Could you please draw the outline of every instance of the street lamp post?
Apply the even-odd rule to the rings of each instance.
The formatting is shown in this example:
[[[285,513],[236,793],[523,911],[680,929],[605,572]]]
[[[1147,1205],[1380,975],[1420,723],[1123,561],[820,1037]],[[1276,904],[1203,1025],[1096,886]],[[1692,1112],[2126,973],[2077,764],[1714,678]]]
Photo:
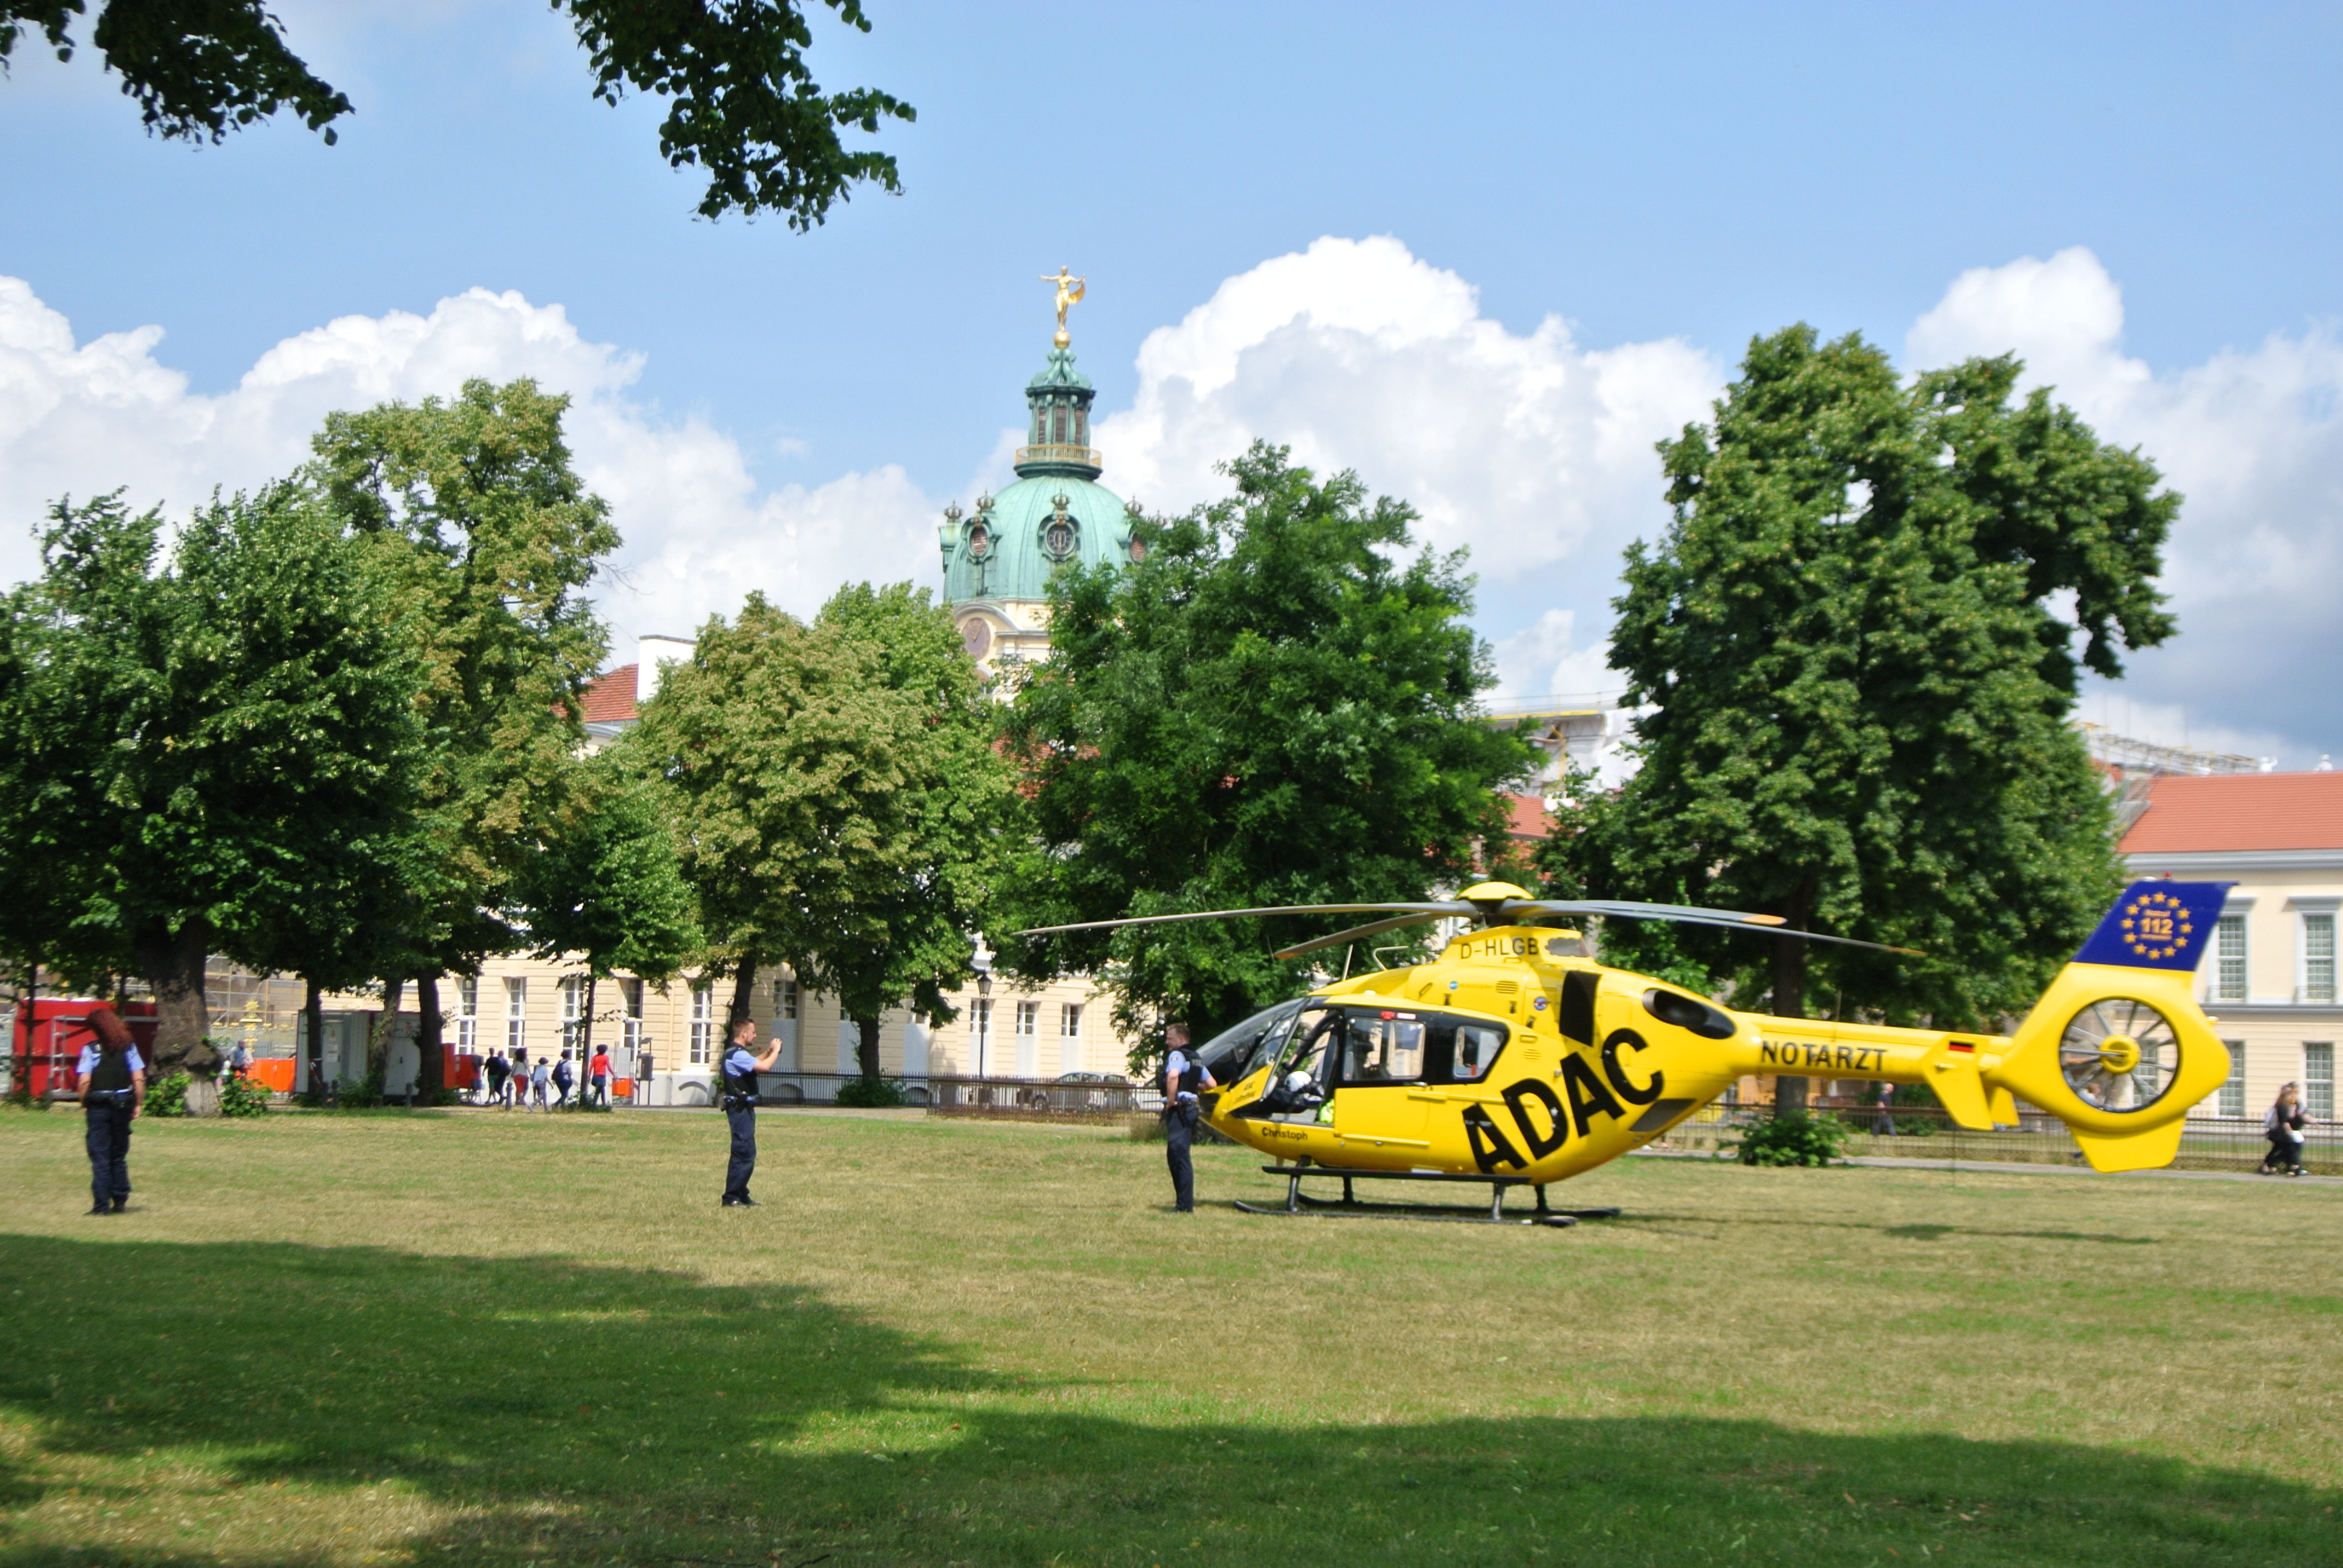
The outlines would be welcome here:
[[[986,1056],[990,1023],[990,999],[994,955],[980,932],[976,939],[972,964],[977,975],[977,990],[980,1001],[976,1008],[976,1037],[977,1075],[980,1084],[985,1076]]]

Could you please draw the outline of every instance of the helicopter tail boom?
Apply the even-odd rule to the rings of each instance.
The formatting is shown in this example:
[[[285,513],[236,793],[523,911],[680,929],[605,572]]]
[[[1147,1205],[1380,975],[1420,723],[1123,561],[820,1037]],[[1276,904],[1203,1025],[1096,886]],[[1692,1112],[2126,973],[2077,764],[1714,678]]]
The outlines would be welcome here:
[[[2162,1167],[2176,1155],[2188,1111],[2229,1077],[2231,1058],[2194,997],[2193,973],[2212,935],[2229,884],[2142,880],[2131,886],[2010,1037],[1741,1015],[1755,1030],[1733,1043],[1736,1070],[1928,1084],[1958,1124],[1980,1130],[2015,1122],[2020,1098],[2066,1124],[2093,1169],[2112,1171]]]
[[[1790,1074],[1896,1083],[1926,1083],[1958,1124],[1980,1131],[2016,1119],[2014,1105],[1996,1104],[1996,1089],[1986,1077],[2010,1042],[2002,1037],[1826,1020],[1803,1020],[1741,1014],[1755,1029],[1755,1037],[1735,1041],[1731,1052],[1735,1074]]]

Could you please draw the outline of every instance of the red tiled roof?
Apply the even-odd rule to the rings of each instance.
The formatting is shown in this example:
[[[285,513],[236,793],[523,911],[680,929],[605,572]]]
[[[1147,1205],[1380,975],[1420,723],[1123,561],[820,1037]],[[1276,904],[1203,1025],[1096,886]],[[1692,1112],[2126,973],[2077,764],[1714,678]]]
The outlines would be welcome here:
[[[1541,797],[1533,795],[1509,794],[1505,798],[1509,818],[1508,831],[1515,839],[1544,839],[1551,835],[1552,822]]]
[[[638,666],[631,664],[608,672],[598,678],[586,691],[583,702],[583,717],[585,723],[629,721],[638,718],[636,700]]]
[[[2343,772],[2289,772],[2286,773],[2157,777],[2148,783],[2148,809],[2123,837],[2119,849],[2126,854],[2343,849]]]

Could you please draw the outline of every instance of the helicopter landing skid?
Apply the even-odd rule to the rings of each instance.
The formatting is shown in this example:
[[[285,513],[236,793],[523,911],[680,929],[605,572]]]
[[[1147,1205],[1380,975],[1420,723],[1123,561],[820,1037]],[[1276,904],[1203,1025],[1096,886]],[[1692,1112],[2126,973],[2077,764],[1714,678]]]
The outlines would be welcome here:
[[[1289,1185],[1287,1203],[1282,1210],[1237,1201],[1234,1206],[1243,1212],[1282,1217],[1378,1218],[1504,1224],[1531,1224],[1566,1229],[1583,1220],[1618,1218],[1620,1211],[1616,1207],[1558,1210],[1547,1205],[1545,1184],[1513,1178],[1424,1171],[1392,1171],[1334,1168],[1275,1165],[1262,1167],[1264,1173],[1286,1176]],[[1383,1203],[1360,1201],[1355,1194],[1354,1184],[1359,1179],[1486,1183],[1492,1191],[1487,1211],[1451,1204]],[[1340,1201],[1313,1198],[1300,1191],[1304,1176],[1340,1178],[1344,1192]],[[1507,1188],[1531,1185],[1535,1194],[1535,1211],[1526,1215],[1507,1214],[1503,1205]]]

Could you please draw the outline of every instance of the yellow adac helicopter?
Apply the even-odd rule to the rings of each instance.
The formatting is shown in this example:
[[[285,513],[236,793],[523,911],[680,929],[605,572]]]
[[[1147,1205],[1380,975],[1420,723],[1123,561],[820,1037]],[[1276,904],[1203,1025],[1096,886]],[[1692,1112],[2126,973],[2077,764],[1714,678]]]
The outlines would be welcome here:
[[[1343,979],[1260,1013],[1203,1044],[1198,1053],[1221,1087],[1201,1098],[1204,1117],[1218,1132],[1273,1157],[1289,1181],[1285,1212],[1389,1210],[1357,1202],[1353,1183],[1363,1177],[1490,1184],[1489,1219],[1504,1221],[1507,1188],[1534,1188],[1537,1208],[1523,1222],[1560,1224],[1615,1211],[1549,1209],[1544,1189],[1653,1141],[1749,1074],[1784,1073],[1928,1085],[1958,1125],[1980,1130],[2016,1122],[2020,1099],[2066,1122],[2091,1167],[2105,1172],[2163,1167],[2176,1155],[2187,1111],[2229,1076],[2230,1058],[2192,996],[2192,978],[2231,883],[2134,882],[2012,1035],[1992,1035],[1778,1017],[1733,1010],[1659,980],[1594,962],[1578,930],[1539,922],[1579,917],[1665,920],[1863,947],[1878,945],[1785,930],[1778,917],[1629,901],[1538,900],[1513,884],[1484,881],[1448,901],[1323,905],[1198,912],[1038,929],[1020,935],[1251,916],[1376,913],[1375,920],[1280,951],[1287,959],[1414,925],[1463,917],[1479,922],[1428,961]],[[1341,1178],[1340,1205],[1303,1195],[1304,1177]]]

